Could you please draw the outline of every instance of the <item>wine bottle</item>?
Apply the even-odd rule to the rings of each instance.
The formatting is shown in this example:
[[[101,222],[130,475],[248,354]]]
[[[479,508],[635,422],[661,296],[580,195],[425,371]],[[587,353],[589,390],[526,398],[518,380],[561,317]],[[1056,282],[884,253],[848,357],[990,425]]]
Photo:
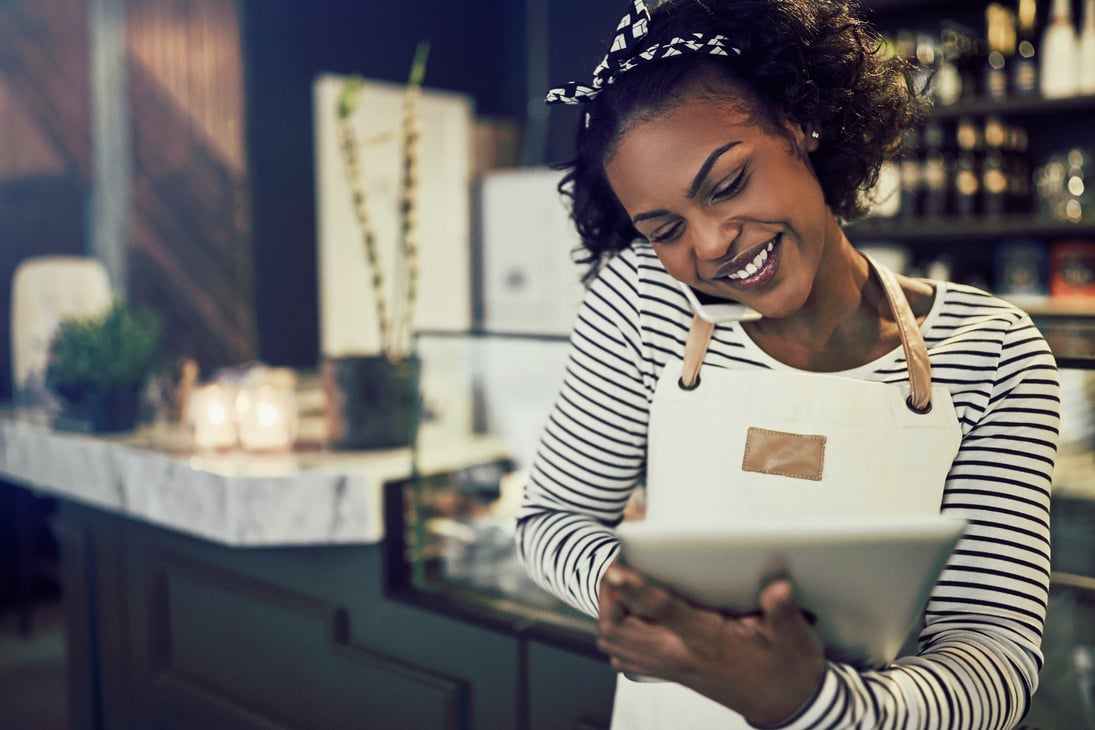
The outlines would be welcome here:
[[[949,106],[958,102],[963,97],[963,80],[961,69],[962,58],[968,51],[968,39],[955,28],[944,25],[940,33],[939,46],[939,64],[932,81],[933,94],[937,103],[943,106]]]
[[[927,92],[930,81],[930,69],[923,66],[918,56],[918,40],[917,33],[909,29],[898,29],[895,37],[894,46],[895,56],[905,59],[911,69],[910,79],[917,94],[923,94]]]
[[[1008,187],[1005,164],[1004,147],[1007,140],[1007,130],[1003,119],[995,115],[989,115],[985,121],[983,138],[985,151],[981,166],[981,209],[984,216],[995,217],[1002,216],[1006,208]]]
[[[960,217],[969,218],[978,214],[978,201],[981,185],[979,170],[980,131],[972,118],[964,117],[958,120],[956,138],[959,150],[956,160],[954,177],[955,211]]]
[[[923,137],[924,153],[920,173],[924,217],[937,218],[945,215],[947,200],[947,165],[943,150],[944,134],[942,125],[937,121],[930,121],[925,125]]]
[[[1016,97],[1030,97],[1038,94],[1037,19],[1037,0],[1019,0],[1017,18],[1017,43],[1016,52],[1011,64],[1011,89]]]
[[[1007,98],[1009,70],[1007,66],[1008,58],[1014,48],[1014,43],[1009,50],[1008,43],[1009,34],[1008,27],[1008,10],[999,3],[993,2],[986,5],[986,38],[988,46],[987,64],[984,70],[984,83],[985,95],[989,100],[999,101]]]
[[[900,200],[899,209],[901,217],[908,219],[916,218],[920,213],[921,182],[920,145],[919,132],[910,129],[905,135],[901,157],[899,173],[900,181]]]
[[[1040,80],[1041,94],[1047,98],[1059,98],[1075,95],[1078,89],[1078,40],[1072,20],[1071,0],[1054,0],[1050,20],[1044,32],[1041,45],[1042,57]]]
[[[1095,0],[1085,0],[1082,29],[1079,39],[1078,62],[1078,92],[1087,94],[1095,93]]]
[[[1031,179],[1032,175],[1028,155],[1029,141],[1027,132],[1023,124],[1014,122],[1007,125],[1007,139],[1004,150],[1005,158],[1005,173],[1007,177],[1007,193],[1006,210],[1017,213],[1029,212],[1032,207]]]
[[[987,62],[987,48],[986,43],[982,35],[968,28],[963,28],[959,31],[963,34],[963,52],[956,62],[962,82],[960,101],[971,102],[984,96],[983,82],[984,78],[983,70]]]

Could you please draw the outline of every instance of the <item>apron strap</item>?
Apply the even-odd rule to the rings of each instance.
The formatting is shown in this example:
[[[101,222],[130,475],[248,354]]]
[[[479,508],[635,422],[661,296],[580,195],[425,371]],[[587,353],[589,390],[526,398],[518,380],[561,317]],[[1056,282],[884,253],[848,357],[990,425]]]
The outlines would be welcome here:
[[[684,390],[691,390],[699,385],[699,370],[701,366],[715,325],[704,320],[697,315],[694,315],[687,337],[685,345],[681,378],[679,384]]]
[[[931,409],[931,367],[926,345],[921,331],[903,290],[892,271],[875,263],[869,256],[865,256],[869,264],[879,278],[891,307],[905,354],[910,384],[910,394],[906,402],[910,408],[919,413],[928,413]]]
[[[911,409],[919,413],[928,413],[931,409],[931,368],[926,345],[921,331],[902,288],[894,275],[890,270],[876,264],[869,256],[864,256],[878,277],[892,309],[906,359],[910,385],[910,394],[906,402]],[[695,389],[699,382],[699,371],[715,325],[694,315],[686,340],[680,386],[687,390]]]

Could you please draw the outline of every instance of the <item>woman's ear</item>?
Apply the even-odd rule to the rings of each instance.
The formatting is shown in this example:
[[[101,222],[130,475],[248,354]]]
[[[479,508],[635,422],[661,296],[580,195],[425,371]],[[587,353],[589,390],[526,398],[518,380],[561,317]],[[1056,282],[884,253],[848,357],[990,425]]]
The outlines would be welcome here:
[[[801,126],[803,137],[802,145],[807,153],[813,153],[820,147],[820,132],[815,124],[807,124]]]
[[[820,133],[816,124],[812,123],[801,123],[786,114],[783,121],[783,125],[798,155],[804,157],[816,151],[820,145]]]

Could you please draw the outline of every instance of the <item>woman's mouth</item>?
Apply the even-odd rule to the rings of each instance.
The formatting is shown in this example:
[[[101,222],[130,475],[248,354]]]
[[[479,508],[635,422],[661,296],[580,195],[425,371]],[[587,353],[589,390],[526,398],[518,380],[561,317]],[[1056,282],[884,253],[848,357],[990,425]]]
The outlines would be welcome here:
[[[778,234],[765,244],[750,252],[731,261],[729,265],[724,267],[717,279],[721,281],[725,281],[736,289],[757,289],[767,284],[773,277],[778,269],[781,250],[782,234]]]

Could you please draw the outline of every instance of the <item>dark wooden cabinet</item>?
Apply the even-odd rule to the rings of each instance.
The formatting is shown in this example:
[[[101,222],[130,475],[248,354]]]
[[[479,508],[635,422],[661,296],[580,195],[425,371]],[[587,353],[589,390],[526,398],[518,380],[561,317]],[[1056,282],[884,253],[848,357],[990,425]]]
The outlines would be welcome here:
[[[614,675],[606,670],[604,659],[596,659],[539,641],[531,641],[526,645],[528,681],[528,730],[608,730],[612,704],[604,701],[615,688]]]
[[[390,593],[385,579],[385,544],[283,548],[232,548],[157,528],[63,500],[55,522],[62,549],[69,650],[73,727],[101,729],[154,728],[188,730],[301,728],[311,730],[377,728],[436,730],[510,730],[525,728],[607,728],[614,684],[614,673],[580,634],[560,643],[537,633],[536,622],[496,615],[489,622],[458,615],[424,598],[408,601]]]

